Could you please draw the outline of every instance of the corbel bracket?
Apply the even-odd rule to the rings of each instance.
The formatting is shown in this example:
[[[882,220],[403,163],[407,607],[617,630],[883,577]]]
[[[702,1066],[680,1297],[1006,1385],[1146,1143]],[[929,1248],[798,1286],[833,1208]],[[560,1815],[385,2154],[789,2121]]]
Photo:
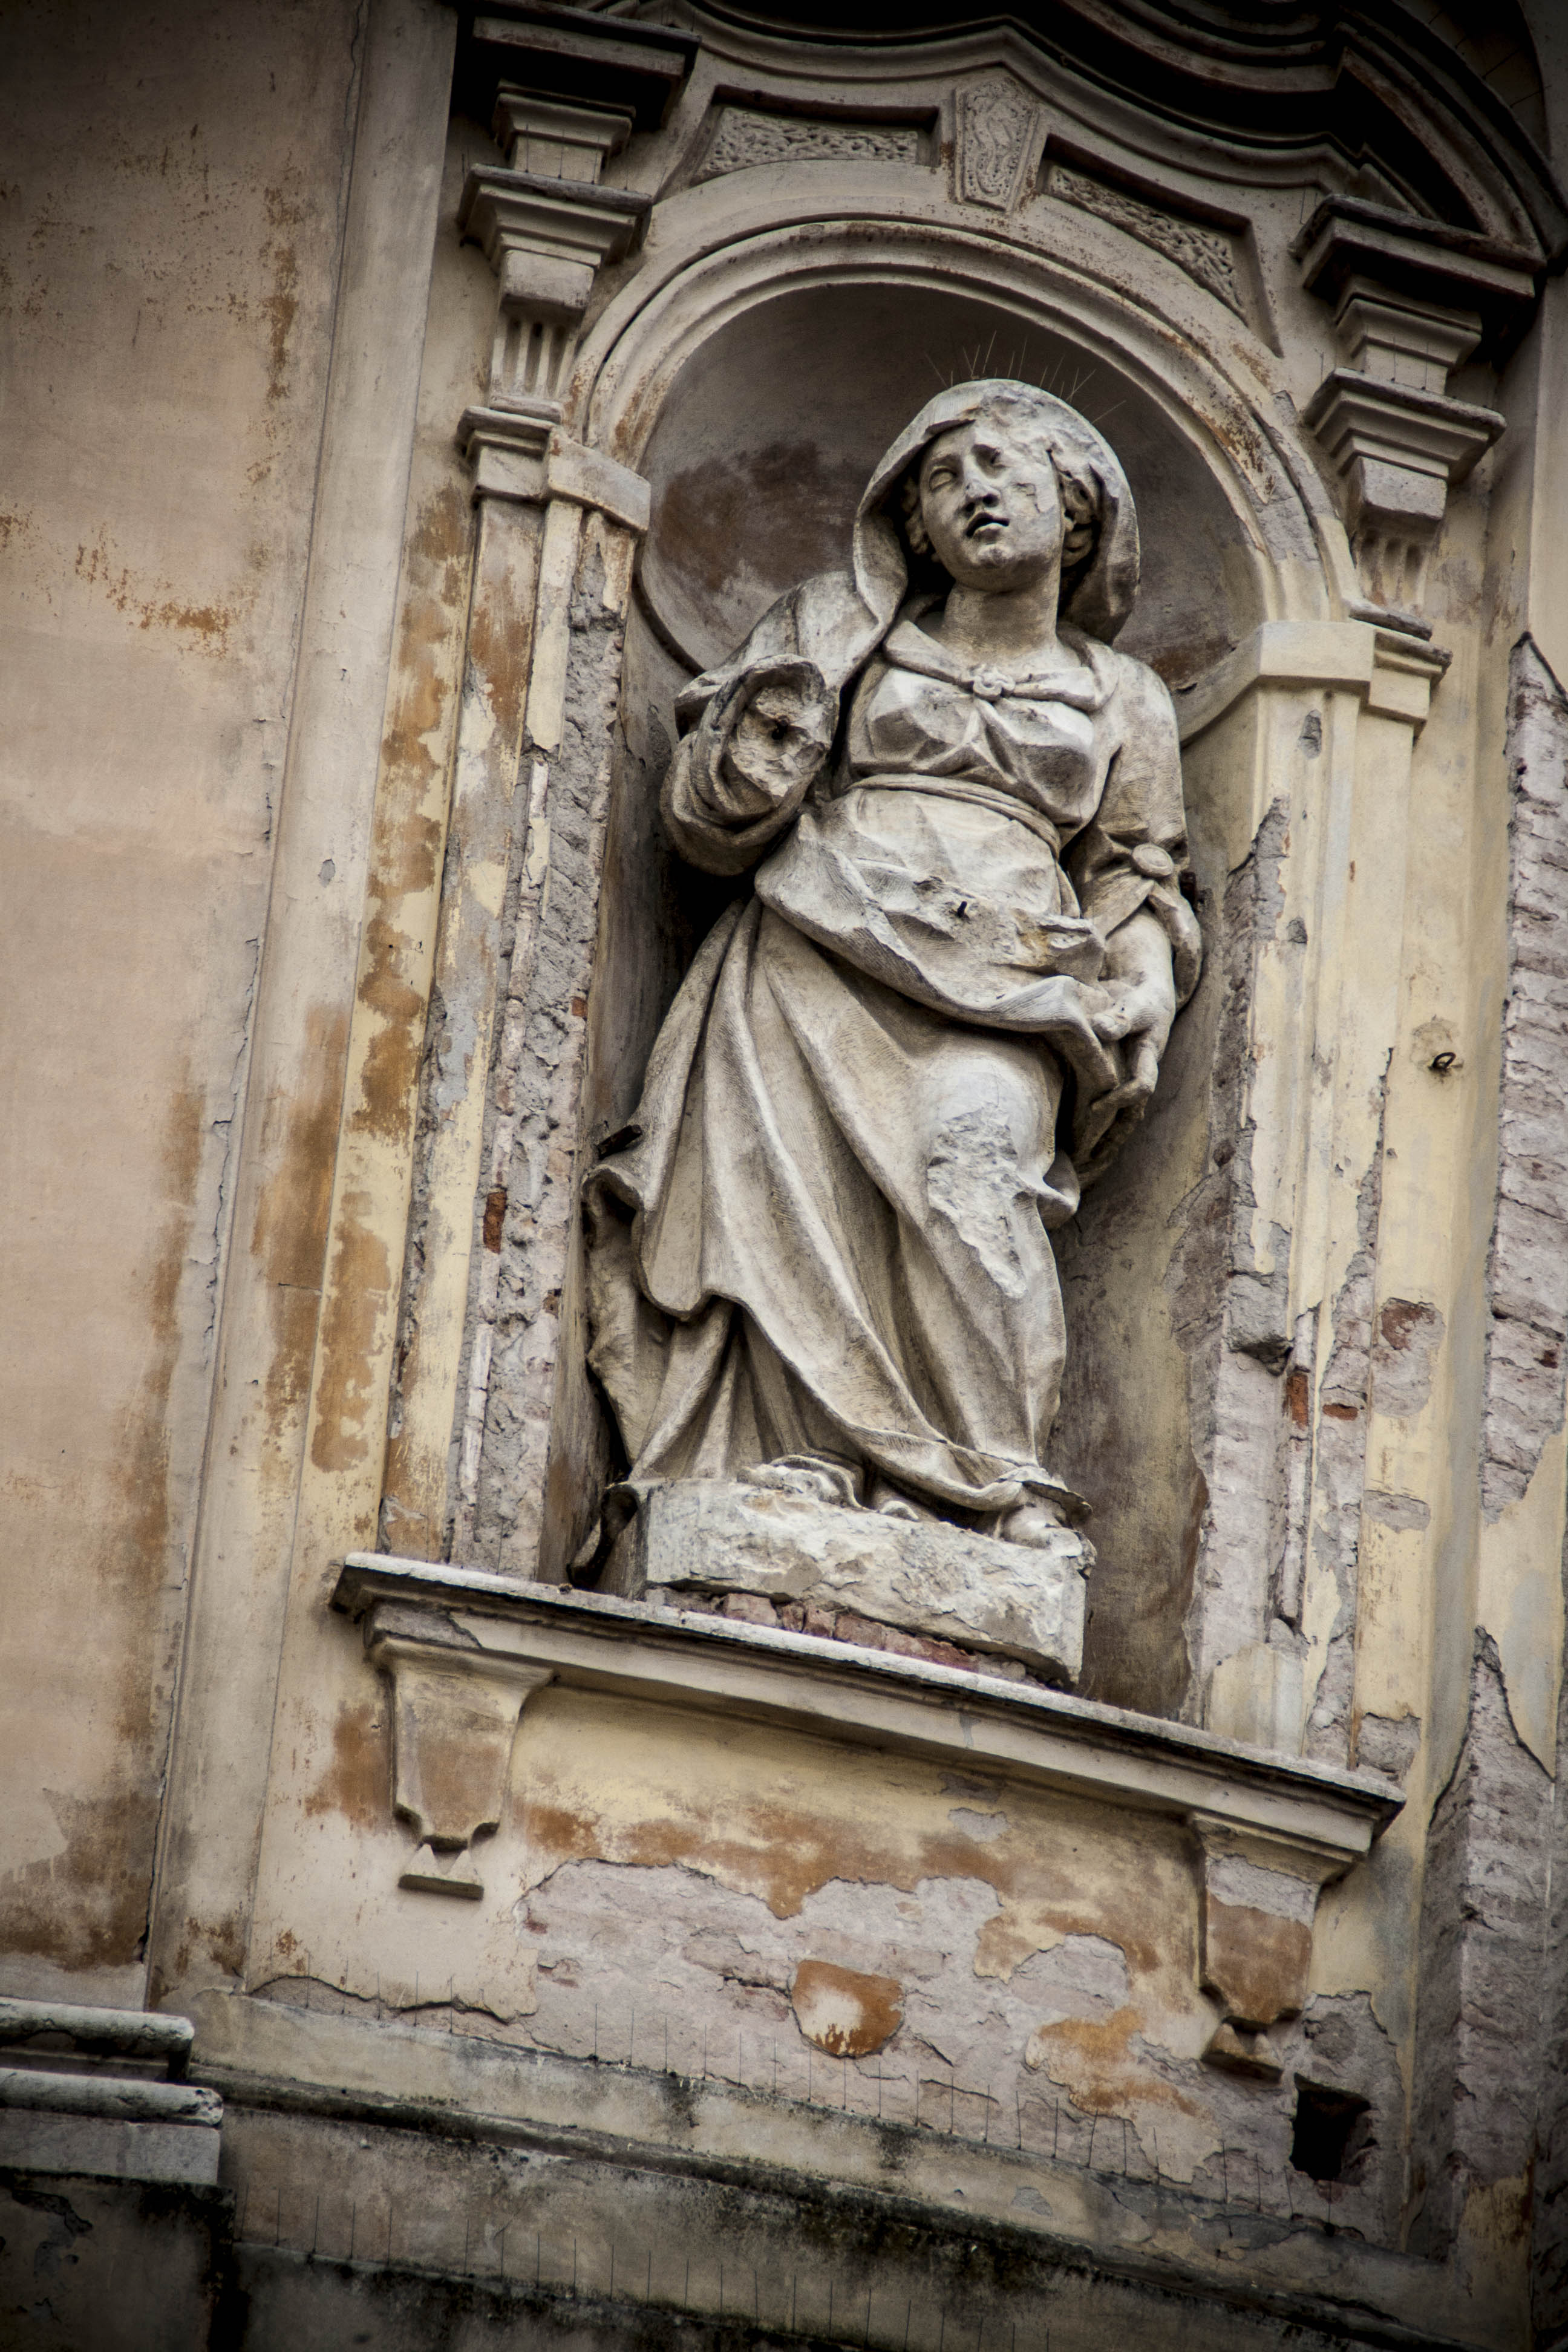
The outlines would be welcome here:
[[[1448,396],[1448,377],[1474,355],[1500,357],[1517,337],[1536,299],[1535,263],[1519,248],[1355,199],[1334,197],[1318,207],[1292,246],[1306,289],[1334,306],[1334,332],[1342,363],[1326,376],[1305,408],[1303,420],[1345,485],[1346,520],[1370,604],[1384,618],[1408,625],[1424,597],[1427,559],[1444,517],[1447,495],[1505,429],[1500,413]]]
[[[492,128],[509,163],[505,168],[481,164],[469,172],[458,209],[458,230],[481,247],[498,278],[498,313],[489,385],[489,404],[556,419],[579,330],[600,268],[627,254],[652,207],[648,195],[599,184],[604,163],[625,145],[633,127],[633,113],[621,107],[571,103],[504,83],[497,98]]]
[[[352,1553],[342,1567],[332,1605],[365,1623],[367,1651],[407,1689],[397,1717],[398,1808],[422,1835],[437,1820],[454,1839],[499,1815],[512,1734],[529,1692],[553,1678],[568,1689],[790,1727],[849,1746],[930,1759],[1035,1788],[1059,1790],[1189,1825],[1196,1840],[1201,1980],[1222,2010],[1207,2054],[1214,2063],[1264,2075],[1280,2071],[1268,2029],[1299,2011],[1307,1998],[1314,1910],[1321,1887],[1359,1864],[1404,1801],[1398,1790],[1370,1772],[1347,1773],[1030,1685],[1005,1682],[890,1653],[434,1562]],[[424,1750],[427,1725],[436,1732],[429,1771],[471,1772],[460,1801],[435,1814],[430,1780],[405,1785],[405,1758]],[[405,1883],[472,1892],[423,1853]]]
[[[1443,520],[1449,488],[1462,481],[1506,427],[1500,414],[1415,386],[1392,383],[1360,370],[1342,368],[1331,371],[1307,405],[1303,418],[1346,483],[1347,520],[1370,599],[1395,613],[1414,607],[1424,592],[1426,560]]]
[[[1308,1998],[1316,1906],[1322,1887],[1345,1873],[1346,1857],[1309,1841],[1242,1831],[1215,1815],[1196,1812],[1188,1817],[1200,1848],[1200,1988],[1221,2004],[1222,2019],[1203,2055],[1209,2064],[1258,2079],[1279,2080],[1283,2063],[1268,2037],[1268,2028],[1299,2016]]]
[[[476,1841],[496,1831],[502,1816],[516,1728],[530,1696],[554,1678],[552,1667],[487,1650],[447,1614],[384,1601],[371,1608],[364,1620],[365,1654],[393,1685],[394,1810],[414,1831],[418,1846],[398,1878],[404,1889],[478,1900],[485,1891],[471,1857]]]

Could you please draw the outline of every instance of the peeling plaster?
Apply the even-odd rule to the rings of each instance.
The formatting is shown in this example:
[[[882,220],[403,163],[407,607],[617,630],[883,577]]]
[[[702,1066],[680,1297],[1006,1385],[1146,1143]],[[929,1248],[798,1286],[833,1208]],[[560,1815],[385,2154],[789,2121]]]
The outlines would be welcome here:
[[[1373,1320],[1376,1243],[1382,1197],[1384,1094],[1380,1080],[1378,1126],[1373,1154],[1357,1197],[1356,1244],[1331,1313],[1328,1356],[1319,1386],[1311,1545],[1313,1570],[1331,1580],[1335,1603],[1307,1723],[1303,1752],[1318,1760],[1342,1764],[1349,1759],[1361,1519],[1363,1504],[1367,1414],[1372,1396],[1375,1348]]]
[[[1428,1840],[1420,1927],[1416,2061],[1413,2118],[1415,2214],[1412,2248],[1436,2259],[1448,2252],[1476,2192],[1490,2193],[1526,2171],[1535,2146],[1543,2025],[1541,1992],[1546,1942],[1552,1783],[1519,1737],[1509,1708],[1497,1647],[1484,1633],[1477,1638],[1471,1675],[1469,1720],[1454,1771],[1434,1807]]]
[[[1568,698],[1527,635],[1514,646],[1510,663],[1508,754],[1511,803],[1510,824],[1510,976],[1504,1015],[1497,1212],[1487,1277],[1491,1317],[1488,1346],[1482,1472],[1482,1505],[1489,1522],[1524,1496],[1546,1441],[1563,1426],[1568,1329]]]

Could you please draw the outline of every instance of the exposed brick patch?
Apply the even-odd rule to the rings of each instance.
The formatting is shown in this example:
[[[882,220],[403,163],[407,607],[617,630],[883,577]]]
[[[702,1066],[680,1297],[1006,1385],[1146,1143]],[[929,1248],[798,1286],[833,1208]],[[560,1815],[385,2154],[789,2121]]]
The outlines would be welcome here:
[[[1517,643],[1511,656],[1507,753],[1510,781],[1510,980],[1504,1012],[1497,1210],[1489,1267],[1489,1329],[1481,1474],[1483,1510],[1490,1521],[1525,1493],[1547,1440],[1563,1426],[1568,1332],[1568,698],[1528,635]]]
[[[834,1612],[798,1602],[773,1602],[763,1596],[739,1593],[706,1598],[658,1589],[658,1598],[689,1612],[803,1633],[1012,1681],[1040,1683],[1018,1662],[968,1649],[931,1637],[918,1635],[850,1612]]]
[[[1342,1765],[1348,1762],[1362,1515],[1365,1478],[1365,1434],[1374,1362],[1373,1303],[1376,1241],[1381,1208],[1383,1128],[1381,1113],[1375,1148],[1357,1201],[1357,1244],[1332,1306],[1331,1341],[1319,1391],[1320,1417],[1313,1467],[1316,1504],[1311,1542],[1318,1567],[1327,1567],[1334,1578],[1337,1601],[1325,1657],[1306,1725],[1304,1753],[1315,1760]]]
[[[1568,1676],[1560,1687],[1555,1754],[1560,1762],[1552,1800],[1549,1910],[1542,1980],[1545,1989],[1540,2074],[1546,2090],[1537,2124],[1532,2208],[1531,2284],[1532,2340],[1541,2352],[1563,2352],[1568,2342],[1568,1777],[1560,1761],[1568,1754]]]
[[[550,1445],[575,1193],[580,1098],[585,1046],[586,998],[596,937],[623,648],[622,617],[605,601],[603,573],[590,549],[584,560],[573,602],[562,741],[549,763],[545,878],[531,924],[522,923],[527,887],[520,887],[491,1083],[487,1142],[503,1121],[509,1132],[508,1188],[500,1234],[493,1335],[473,1532],[474,1556],[511,1573],[536,1574],[547,1489]]]
[[[1540,2045],[1549,1892],[1552,1783],[1514,1730],[1495,1643],[1482,1633],[1474,1653],[1468,1723],[1458,1760],[1434,1810],[1427,1845],[1420,1935],[1413,2186],[1420,2205],[1412,2229],[1411,2250],[1435,2259],[1447,2253],[1471,2190],[1527,2174],[1534,2152],[1543,2053]]]
[[[1283,794],[1268,810],[1247,853],[1226,880],[1217,948],[1223,997],[1210,1080],[1208,1166],[1181,1207],[1182,1234],[1166,1277],[1176,1336],[1188,1360],[1191,1426],[1206,1492],[1186,1637],[1194,1669],[1184,1713],[1197,1714],[1211,1669],[1238,1648],[1265,1638],[1268,1612],[1268,1570],[1283,1540],[1278,1507],[1286,1440],[1279,1381],[1290,1351],[1286,1303],[1290,1235],[1277,1226],[1268,1236],[1273,1272],[1260,1270],[1254,1250],[1253,1122],[1246,1116],[1252,1047],[1250,1015],[1258,952],[1266,942],[1294,936],[1282,931],[1284,899],[1281,875],[1289,831],[1289,801]]]

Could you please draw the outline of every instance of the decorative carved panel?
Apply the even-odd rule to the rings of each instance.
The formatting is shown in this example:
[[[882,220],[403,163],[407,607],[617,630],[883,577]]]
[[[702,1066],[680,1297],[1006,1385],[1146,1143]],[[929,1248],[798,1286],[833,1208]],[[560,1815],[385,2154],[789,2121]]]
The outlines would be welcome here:
[[[1232,239],[1224,230],[1180,216],[1115,184],[1058,164],[1050,171],[1049,192],[1053,196],[1104,219],[1164,256],[1239,317],[1247,315]]]
[[[957,100],[955,183],[960,200],[1006,211],[1019,200],[1027,172],[1037,152],[1041,113],[1035,100],[1012,74],[998,70],[962,88]]]
[[[1267,2029],[1300,2015],[1308,1997],[1316,1906],[1322,1885],[1344,1873],[1344,1860],[1306,1841],[1245,1833],[1214,1817],[1195,1812],[1191,1818],[1202,1852],[1200,1884],[1200,1979],[1203,1990],[1222,2005],[1223,2018],[1204,2055],[1211,2064],[1263,2080],[1278,2080],[1283,2069]]]
[[[921,160],[921,134],[918,126],[778,115],[744,108],[727,107],[720,110],[716,131],[697,174],[700,181],[762,164],[820,159],[917,163]]]

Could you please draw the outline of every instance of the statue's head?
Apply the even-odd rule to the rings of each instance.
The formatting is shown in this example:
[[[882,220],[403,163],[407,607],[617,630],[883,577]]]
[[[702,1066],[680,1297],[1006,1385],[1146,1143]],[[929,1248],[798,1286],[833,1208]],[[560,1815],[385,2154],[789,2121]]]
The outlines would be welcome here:
[[[955,386],[929,403],[882,460],[861,506],[863,528],[879,513],[896,527],[916,571],[931,567],[957,583],[986,590],[1013,587],[1060,562],[1060,616],[1102,640],[1112,637],[1130,610],[1138,580],[1139,549],[1132,498],[1119,462],[1095,427],[1064,403],[1033,386],[1007,380],[982,380]]]

